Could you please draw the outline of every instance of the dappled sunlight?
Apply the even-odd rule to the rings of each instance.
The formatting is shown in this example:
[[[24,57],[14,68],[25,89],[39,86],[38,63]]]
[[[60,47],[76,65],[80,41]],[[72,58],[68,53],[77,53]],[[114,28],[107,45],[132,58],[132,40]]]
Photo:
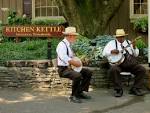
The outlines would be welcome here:
[[[36,99],[36,96],[34,96],[28,93],[26,93],[22,95],[19,99],[13,100],[4,98],[0,98],[0,103],[6,104],[10,104],[22,102],[32,101]]]
[[[66,97],[70,96],[71,92],[71,88],[67,88],[67,90],[65,91],[61,89],[55,89],[51,92],[50,93],[51,97],[55,97],[62,96]],[[89,93],[95,90],[93,89],[95,88],[90,87],[89,89]],[[87,93],[86,91],[85,93]]]
[[[78,113],[82,113],[82,111],[86,111],[84,112],[89,113],[93,110],[91,108],[87,106],[87,107],[80,108],[83,110],[80,112]]]
[[[35,99],[37,97],[35,96],[34,96],[28,93],[26,93],[22,96],[24,97],[21,97],[21,100],[26,101],[31,101]]]
[[[89,92],[93,91],[95,89],[93,87],[89,87]]]
[[[9,89],[9,90],[7,89],[1,90],[0,100],[0,104],[14,104],[18,103],[33,102],[44,102],[45,100],[49,101],[50,99],[54,99],[59,97],[63,97],[65,98],[70,96],[71,92],[71,88],[69,88],[65,91],[59,88],[54,88],[53,90],[47,89],[48,90],[44,89],[40,89],[26,90],[22,89],[24,90],[15,90]],[[89,93],[93,91],[94,91],[94,90],[91,86],[89,92]]]

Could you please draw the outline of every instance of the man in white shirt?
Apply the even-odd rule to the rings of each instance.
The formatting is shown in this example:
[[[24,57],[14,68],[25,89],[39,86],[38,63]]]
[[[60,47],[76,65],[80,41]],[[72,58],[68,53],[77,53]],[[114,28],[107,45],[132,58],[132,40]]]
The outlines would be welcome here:
[[[103,56],[107,57],[108,60],[110,64],[109,75],[112,79],[114,87],[115,93],[115,97],[121,97],[123,94],[123,92],[121,80],[121,74],[119,74],[123,71],[131,72],[135,76],[135,80],[133,85],[129,92],[129,93],[134,95],[141,96],[143,95],[143,93],[140,89],[143,87],[143,82],[146,71],[144,67],[143,67],[137,63],[136,58],[139,54],[139,51],[137,47],[136,49],[135,42],[136,41],[131,42],[131,41],[125,39],[125,36],[129,34],[125,34],[125,33],[124,29],[117,29],[116,32],[116,36],[115,34],[116,39],[109,42],[105,47],[103,51]]]
[[[62,77],[63,77],[71,79],[73,81],[72,86],[72,93],[70,97],[69,96],[69,100],[76,103],[80,103],[82,102],[81,99],[90,99],[90,96],[87,95],[82,92],[84,91],[88,92],[88,89],[89,87],[92,74],[93,73],[89,70],[84,68],[82,68],[82,64],[80,60],[75,60],[74,57],[75,57],[73,52],[70,46],[70,45],[76,41],[76,36],[80,34],[76,33],[76,28],[74,27],[67,27],[63,33],[65,36],[65,37],[58,45],[56,49],[57,54],[57,58],[58,72],[61,78]],[[71,65],[77,68],[75,69],[74,70],[70,68],[70,64]]]

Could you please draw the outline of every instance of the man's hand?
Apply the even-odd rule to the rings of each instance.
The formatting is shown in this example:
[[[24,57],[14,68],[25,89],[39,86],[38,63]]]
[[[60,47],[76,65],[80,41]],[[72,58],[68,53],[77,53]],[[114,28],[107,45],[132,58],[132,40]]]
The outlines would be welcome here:
[[[118,54],[119,52],[119,50],[113,49],[115,50],[111,50],[111,54]]]
[[[83,64],[79,61],[73,60],[70,60],[69,63],[70,64],[76,67],[79,67]]]
[[[132,45],[135,50],[136,46],[136,41],[133,41],[132,44]]]

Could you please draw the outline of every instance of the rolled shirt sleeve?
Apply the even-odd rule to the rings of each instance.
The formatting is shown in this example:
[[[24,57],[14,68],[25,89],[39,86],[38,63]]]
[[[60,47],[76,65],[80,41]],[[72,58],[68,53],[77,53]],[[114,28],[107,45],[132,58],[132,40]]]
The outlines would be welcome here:
[[[128,52],[136,57],[139,55],[139,49],[137,47],[135,48],[134,49],[132,43],[130,47],[129,48],[129,50],[127,47]],[[130,43],[132,42],[128,40],[129,44]]]
[[[116,48],[115,41],[113,40],[109,42],[108,42],[104,48],[103,51],[102,55],[106,57],[110,56],[111,54],[111,50],[116,49],[115,46]]]
[[[111,55],[111,50],[116,49],[117,49],[116,46],[115,40],[111,40],[113,41],[108,42],[104,48],[103,51],[103,56],[107,57]],[[137,48],[134,49],[132,45],[132,43],[131,46],[127,47],[127,51],[130,52],[128,53],[134,55],[136,58],[139,54],[139,49]],[[122,50],[122,49],[119,42],[117,40],[117,46],[119,51]],[[128,45],[127,41],[124,41],[123,44],[124,47],[128,46]],[[123,54],[127,53],[125,51],[124,50]],[[131,43],[131,42],[130,40],[129,43]]]
[[[133,53],[133,54],[136,58],[139,54],[139,50],[136,46],[136,48],[132,50],[134,50]]]

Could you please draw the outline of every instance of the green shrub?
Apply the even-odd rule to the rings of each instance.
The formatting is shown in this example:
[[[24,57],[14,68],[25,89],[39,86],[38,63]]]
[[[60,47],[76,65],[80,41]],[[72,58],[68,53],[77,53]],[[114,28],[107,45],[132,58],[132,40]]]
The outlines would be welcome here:
[[[6,61],[11,60],[34,60],[47,59],[47,52],[48,46],[47,48],[48,40],[42,40],[38,39],[40,40],[26,41],[18,43],[10,42],[1,43],[0,46],[0,64],[2,64]],[[52,51],[51,52],[52,58],[56,58],[56,47],[58,43],[61,40],[57,39],[51,39],[51,45],[52,43],[51,49]]]
[[[95,54],[91,55],[91,59],[96,63],[95,61],[100,60],[104,59],[103,58],[103,57],[102,53],[105,46],[108,42],[114,39],[115,38],[109,35],[100,35],[102,36],[97,36],[95,39],[91,40],[91,43],[95,43],[95,48],[92,53],[93,53]]]
[[[143,48],[143,53],[144,57],[148,58],[148,48]]]
[[[142,49],[147,47],[145,43],[142,38],[140,40],[139,38],[136,42],[136,45],[138,49]]]
[[[0,40],[2,37],[2,21],[0,19]]]
[[[9,14],[7,18],[9,26],[10,25],[22,25],[31,24],[31,20],[28,18],[27,18],[25,14],[21,17],[17,16],[17,12],[15,11],[9,11]]]
[[[4,61],[11,60],[23,60],[38,59],[46,59],[47,57],[47,41],[45,40],[38,40],[36,41],[27,41],[19,43],[7,42],[1,44],[0,47],[0,59]],[[31,47],[30,49],[31,45],[36,45],[33,47],[37,47],[35,49],[31,49]]]
[[[34,18],[36,19],[32,19],[32,24],[35,25],[59,25],[66,22],[67,21],[63,18]]]
[[[38,42],[41,40],[37,40],[35,41],[24,41],[21,46],[23,47],[24,45],[24,49],[28,51],[29,50],[30,51],[34,50],[38,50],[41,45],[42,44]],[[26,42],[28,42],[28,45],[26,45]],[[43,44],[44,44],[44,43],[43,42]]]
[[[141,17],[143,18],[139,18],[135,20],[134,21],[133,23],[134,29],[142,32],[147,32],[148,30],[148,17]]]
[[[88,56],[89,54],[90,49],[91,51],[89,43],[90,40],[87,38],[80,35],[81,36],[78,36],[77,40],[72,46],[73,49],[77,56],[80,57],[81,56],[82,57],[84,55]]]
[[[115,39],[113,36],[109,35],[99,35],[101,36],[97,36],[95,39],[91,40],[91,43],[95,43],[95,46],[100,47],[102,47],[102,50],[108,42]]]
[[[92,66],[95,65],[93,66],[99,65],[98,61],[102,60],[103,58],[102,52],[104,47],[110,40],[115,39],[111,36],[106,35],[102,36],[97,36],[95,39],[91,40],[85,37],[81,36],[79,36],[76,42],[72,47],[73,47],[73,49],[78,57],[82,59],[83,63],[86,59],[87,60],[91,63],[88,65]]]

